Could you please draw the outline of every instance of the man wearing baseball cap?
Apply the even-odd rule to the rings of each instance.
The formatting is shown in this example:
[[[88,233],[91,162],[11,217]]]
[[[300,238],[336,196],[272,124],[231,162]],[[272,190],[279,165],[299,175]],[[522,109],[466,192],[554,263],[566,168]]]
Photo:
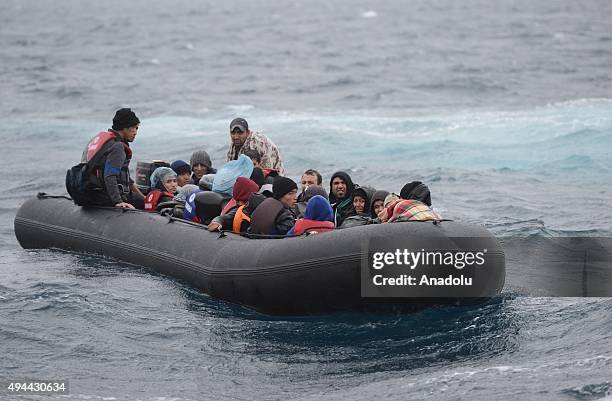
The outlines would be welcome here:
[[[243,118],[236,118],[230,122],[230,137],[231,141],[227,156],[227,161],[236,160],[240,154],[250,151],[254,151],[261,155],[261,159],[260,168],[265,169],[275,170],[279,175],[284,175],[284,166],[277,146],[265,135],[258,132],[249,130],[248,122]]]

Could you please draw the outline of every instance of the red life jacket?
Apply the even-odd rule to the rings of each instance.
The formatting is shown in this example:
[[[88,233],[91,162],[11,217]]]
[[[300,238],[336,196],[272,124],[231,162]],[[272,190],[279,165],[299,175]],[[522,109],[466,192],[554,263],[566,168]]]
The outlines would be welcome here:
[[[231,198],[227,204],[226,204],[222,210],[221,214],[227,214],[230,210],[238,205],[237,201],[233,198]]]
[[[264,177],[264,178],[268,178],[272,173],[272,177],[278,176],[279,175],[277,170],[268,168],[264,168],[266,169],[262,169]]]
[[[173,199],[174,195],[168,192],[159,190],[160,189],[154,189],[148,193],[145,199],[144,204],[144,210],[151,212],[156,212],[159,200],[162,196],[172,197]]]
[[[87,163],[88,169],[95,178],[91,183],[96,187],[104,187],[103,172],[104,167],[102,163],[103,157],[109,149],[116,141],[121,141],[123,145],[127,160],[132,159],[132,152],[128,144],[122,140],[121,136],[118,133],[110,131],[103,131],[94,136],[89,142],[83,153],[81,163]]]
[[[333,230],[335,226],[333,222],[327,221],[322,221],[306,219],[298,219],[295,224],[294,229],[294,233],[296,236],[302,234],[306,232],[313,233],[324,232]]]
[[[109,131],[100,132],[91,139],[86,148],[83,158],[82,162],[86,162],[88,163],[93,160],[104,148],[105,151],[108,147],[104,145],[106,145],[113,141],[123,141],[120,135],[114,132]],[[126,153],[126,158],[131,159],[132,155],[132,152],[128,144],[124,142],[122,142]]]

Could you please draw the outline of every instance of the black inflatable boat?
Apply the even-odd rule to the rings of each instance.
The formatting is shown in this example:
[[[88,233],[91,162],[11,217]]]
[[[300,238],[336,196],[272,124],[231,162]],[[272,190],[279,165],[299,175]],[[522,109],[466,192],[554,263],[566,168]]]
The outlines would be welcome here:
[[[231,233],[210,233],[202,226],[158,214],[115,208],[78,207],[68,198],[39,196],[25,202],[18,211],[15,220],[15,235],[24,249],[53,248],[99,254],[151,268],[157,271],[186,281],[212,296],[269,314],[296,315],[323,313],[339,310],[413,310],[437,304],[477,302],[499,294],[503,288],[505,277],[505,263],[503,251],[498,241],[482,227],[448,221],[377,224],[282,239],[253,239]],[[410,249],[423,254],[438,250],[441,256],[455,255],[448,270],[439,267],[402,265],[400,252]],[[481,264],[473,266],[457,265],[458,255],[473,254],[486,252]],[[380,256],[378,262],[392,263],[392,259],[400,264],[388,268],[372,267],[375,256]],[[409,275],[415,276],[410,283]]]

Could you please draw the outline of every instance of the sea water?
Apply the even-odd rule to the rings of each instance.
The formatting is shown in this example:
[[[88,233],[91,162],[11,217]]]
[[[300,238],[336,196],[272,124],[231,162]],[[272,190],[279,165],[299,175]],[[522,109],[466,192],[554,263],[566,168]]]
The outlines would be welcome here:
[[[421,180],[431,188],[434,208],[446,218],[482,225],[499,237],[609,236],[612,231],[612,37],[610,1],[448,1],[193,1],[4,1],[0,7],[0,130],[2,162],[0,166],[0,379],[68,379],[71,400],[368,399],[484,400],[516,398],[546,400],[600,400],[612,397],[612,300],[608,298],[541,298],[520,292],[520,266],[515,266],[502,295],[481,306],[432,308],[412,315],[337,314],[299,318],[272,318],[210,298],[187,284],[119,261],[52,250],[24,251],[14,238],[13,219],[20,204],[38,192],[63,193],[65,170],[78,162],[87,139],[110,125],[114,110],[132,106],[143,123],[132,146],[136,160],[188,160],[193,150],[208,150],[216,167],[223,163],[229,142],[228,122],[236,116],[246,117],[251,127],[268,135],[280,148],[289,177],[297,179],[306,168],[318,168],[327,184],[333,171],[346,170],[356,182],[398,192],[407,181]]]

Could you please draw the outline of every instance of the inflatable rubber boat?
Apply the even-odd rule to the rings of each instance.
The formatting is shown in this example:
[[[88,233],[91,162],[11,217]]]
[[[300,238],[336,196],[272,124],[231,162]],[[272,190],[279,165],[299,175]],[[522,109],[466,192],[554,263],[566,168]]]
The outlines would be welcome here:
[[[452,221],[375,224],[287,238],[247,238],[237,234],[208,232],[204,226],[163,215],[119,208],[78,207],[67,197],[39,195],[21,205],[15,218],[15,235],[24,249],[51,248],[103,255],[150,268],[158,272],[186,281],[211,296],[268,314],[281,315],[298,315],[324,313],[340,310],[377,311],[381,310],[412,311],[433,305],[473,303],[485,300],[500,293],[505,281],[505,260],[500,242],[482,227]],[[425,260],[430,255],[433,261]]]

